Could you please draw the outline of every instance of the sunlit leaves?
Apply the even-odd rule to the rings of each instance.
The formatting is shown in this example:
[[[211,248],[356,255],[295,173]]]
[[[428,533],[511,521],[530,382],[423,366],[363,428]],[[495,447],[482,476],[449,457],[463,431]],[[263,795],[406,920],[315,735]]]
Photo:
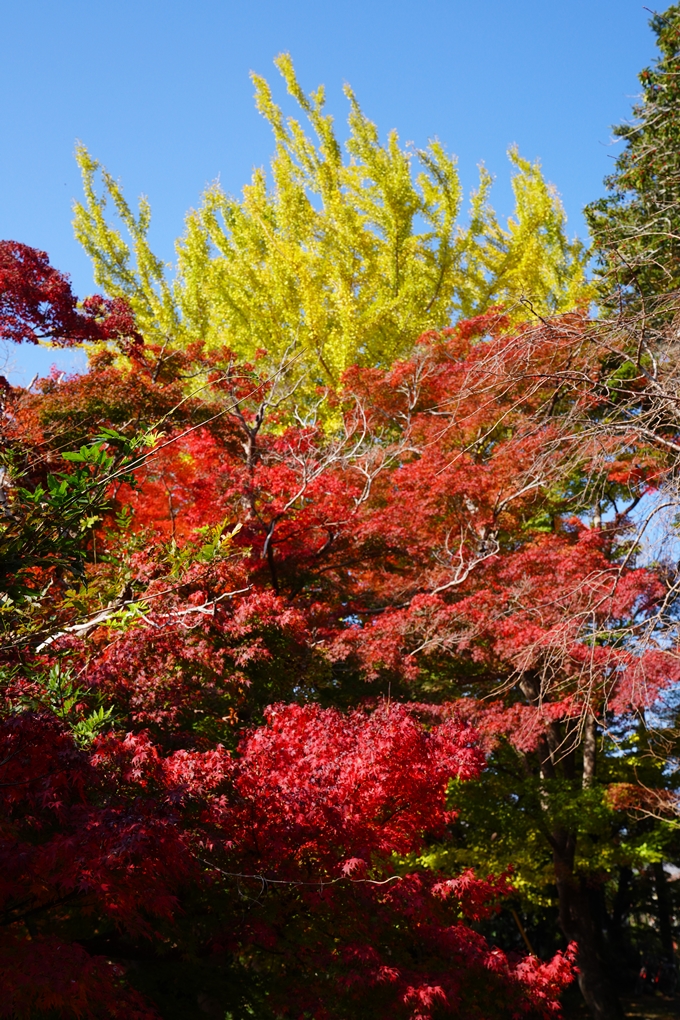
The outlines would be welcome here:
[[[258,169],[238,200],[225,194],[218,183],[206,190],[199,208],[188,213],[184,234],[177,243],[177,271],[173,280],[148,245],[149,207],[145,198],[136,217],[115,180],[83,147],[77,151],[85,188],[85,201],[76,205],[75,232],[94,262],[95,278],[109,296],[128,300],[148,342],[184,348],[199,339],[211,348],[227,345],[242,359],[251,359],[259,348],[267,351],[271,366],[302,352],[295,373],[306,372],[305,399],[313,399],[318,382],[337,384],[345,368],[355,363],[386,366],[407,354],[422,331],[448,326],[453,319],[479,314],[495,304],[506,304],[515,322],[527,318],[530,308],[542,314],[567,310],[588,301],[582,245],[567,238],[564,212],[554,189],[545,182],[538,164],[531,164],[510,150],[516,211],[504,227],[489,204],[490,174],[482,168],[479,190],[472,195],[468,222],[461,218],[463,197],[455,159],[435,140],[423,152],[402,148],[394,131],[382,143],[375,125],[366,118],[349,86],[345,91],[350,104],[346,155],[325,108],[323,87],[308,97],[299,85],[289,56],[278,57],[277,66],[312,132],[293,117],[285,118],[264,78],[254,75],[257,108],[271,125],[276,144],[270,179]],[[128,243],[106,215],[109,200],[132,241]],[[101,195],[95,190],[99,173],[104,187]]]

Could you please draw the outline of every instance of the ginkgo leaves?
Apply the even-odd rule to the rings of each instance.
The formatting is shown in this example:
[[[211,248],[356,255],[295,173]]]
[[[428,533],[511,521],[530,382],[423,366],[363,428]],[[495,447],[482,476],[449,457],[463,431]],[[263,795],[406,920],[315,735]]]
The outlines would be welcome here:
[[[312,132],[294,117],[286,118],[263,77],[254,76],[257,108],[272,126],[276,146],[269,177],[257,169],[240,199],[229,197],[217,183],[207,189],[198,208],[187,214],[184,233],[177,243],[177,265],[174,279],[149,247],[150,206],[143,198],[136,216],[113,177],[81,145],[77,152],[86,198],[75,206],[75,233],[93,260],[97,282],[111,297],[126,297],[147,340],[180,348],[199,340],[211,347],[224,345],[246,360],[264,348],[274,364],[293,352],[304,352],[295,372],[306,371],[308,396],[319,383],[337,385],[346,368],[355,363],[386,366],[409,352],[420,333],[504,303],[515,320],[527,318],[530,308],[542,314],[567,310],[589,299],[583,275],[584,247],[567,237],[564,212],[554,189],[545,182],[538,163],[531,164],[510,149],[516,211],[503,227],[488,201],[492,177],[483,167],[466,223],[461,221],[463,194],[455,159],[435,140],[423,152],[402,147],[395,131],[382,143],[375,125],[364,115],[351,89],[345,89],[350,106],[345,152],[324,105],[323,87],[307,97],[297,80],[290,57],[282,54],[275,62]],[[109,199],[130,240],[106,218]],[[104,191],[96,191],[98,174]]]

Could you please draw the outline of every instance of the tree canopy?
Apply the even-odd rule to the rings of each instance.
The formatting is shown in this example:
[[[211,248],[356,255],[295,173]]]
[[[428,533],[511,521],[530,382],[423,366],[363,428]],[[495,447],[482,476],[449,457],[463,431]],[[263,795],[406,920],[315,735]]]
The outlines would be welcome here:
[[[621,994],[644,987],[672,995],[680,898],[678,664],[680,578],[675,551],[680,423],[674,295],[664,293],[676,269],[672,156],[654,157],[654,130],[672,148],[672,78],[680,13],[675,6],[654,18],[662,53],[606,197],[589,208],[601,256],[601,308],[618,316],[594,316],[583,247],[567,239],[563,209],[539,168],[510,150],[516,211],[503,227],[489,204],[490,177],[484,169],[466,222],[456,162],[436,140],[421,153],[379,136],[349,89],[349,138],[342,146],[320,89],[306,96],[286,55],[276,63],[307,123],[284,116],[265,80],[255,76],[257,105],[273,129],[276,147],[270,175],[258,170],[238,201],[212,186],[187,218],[174,276],[149,247],[150,205],[131,211],[120,186],[83,147],[78,153],[86,190],[75,223],[104,293],[79,301],[46,254],[14,241],[0,242],[0,336],[15,342],[89,346],[88,371],[70,376],[56,371],[24,388],[0,380],[0,1017],[258,1020],[556,1020],[579,989],[593,1020],[623,1020]],[[613,282],[605,262],[613,252],[626,271]],[[663,295],[660,315],[647,316],[647,298]],[[652,555],[649,535],[667,542]]]
[[[539,168],[510,149],[516,211],[504,227],[490,205],[491,174],[481,167],[479,188],[471,197],[467,222],[461,219],[463,195],[455,160],[437,140],[421,151],[402,147],[395,131],[382,143],[375,125],[364,115],[351,88],[344,88],[350,107],[345,153],[325,106],[322,86],[308,97],[298,83],[290,57],[283,55],[275,61],[312,134],[294,117],[285,118],[264,78],[254,76],[257,107],[272,127],[276,146],[270,177],[260,168],[239,200],[227,196],[217,182],[207,190],[198,209],[188,212],[184,233],[178,241],[175,277],[149,247],[150,206],[144,198],[135,215],[114,178],[81,146],[77,154],[85,185],[85,200],[75,208],[75,232],[93,261],[96,281],[110,298],[126,298],[145,337],[174,348],[200,341],[213,348],[226,344],[242,359],[252,359],[260,348],[275,362],[300,352],[313,382],[337,384],[344,370],[353,363],[386,365],[407,354],[422,331],[448,326],[454,318],[478,315],[497,303],[508,306],[514,319],[526,318],[525,300],[541,314],[564,311],[587,299],[584,246],[567,238],[565,215],[554,188],[546,183]],[[127,232],[129,241],[107,217],[107,200]],[[98,173],[104,186],[101,195],[95,190]]]
[[[672,797],[673,786],[639,746],[639,718],[676,684],[677,665],[662,626],[666,610],[663,566],[638,565],[630,548],[628,508],[667,471],[664,446],[591,433],[617,412],[590,324],[578,314],[516,329],[494,312],[422,338],[410,357],[387,368],[355,365],[345,375],[330,425],[321,413],[296,420],[285,405],[299,399],[290,381],[217,348],[189,348],[158,370],[163,345],[148,343],[94,351],[88,373],[6,392],[3,567],[11,586],[2,608],[3,888],[6,1015],[77,1008],[94,1014],[180,1017],[192,1010],[279,1019],[295,1001],[309,1017],[551,1017],[578,961],[579,982],[595,1018],[620,1016],[606,954],[636,951],[624,925],[605,939],[599,910],[612,910],[622,878],[668,858],[673,837],[664,821],[638,821],[640,778]],[[595,491],[601,511],[616,508],[611,525],[587,524]],[[184,378],[199,365],[208,384],[187,395]],[[538,937],[541,957],[521,951]]]
[[[343,432],[310,422],[286,426],[277,410],[276,382],[224,351],[204,351],[210,388],[187,400],[179,358],[173,378],[157,376],[158,350],[132,345],[120,356],[100,348],[85,376],[43,379],[35,392],[8,389],[5,408],[5,505],[0,552],[8,586],[2,608],[0,851],[3,860],[2,1015],[184,1016],[196,1008],[234,1017],[287,1015],[292,1001],[308,1015],[422,1018],[462,1010],[470,1017],[552,1016],[571,973],[572,945],[543,962],[503,951],[476,929],[509,893],[508,874],[482,876],[421,861],[458,817],[449,788],[477,778],[485,762],[471,722],[450,697],[409,698],[404,684],[413,673],[398,649],[361,647],[357,618],[394,598],[376,570],[386,542],[395,565],[405,564],[399,537],[400,495],[391,509],[383,483],[401,473],[397,459],[419,437],[439,381],[455,364],[430,354],[433,381],[404,436],[402,406],[418,362],[405,366],[395,407],[378,396],[393,389],[388,374],[357,368],[353,399],[342,398]],[[485,553],[473,529],[463,536],[461,571],[416,557],[413,578],[397,582],[410,603],[453,587],[492,557],[496,538]],[[490,475],[505,476],[504,443]],[[361,392],[367,384],[378,398],[372,413]],[[431,539],[439,546],[443,533],[434,514]]]

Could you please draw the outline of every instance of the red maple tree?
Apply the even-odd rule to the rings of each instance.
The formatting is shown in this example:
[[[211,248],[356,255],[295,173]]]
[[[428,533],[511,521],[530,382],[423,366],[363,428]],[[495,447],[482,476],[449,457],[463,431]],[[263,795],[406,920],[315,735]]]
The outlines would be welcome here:
[[[87,298],[79,309],[77,299],[73,294],[68,277],[52,266],[46,253],[15,241],[0,241],[0,338],[18,343],[25,342],[36,344],[46,341],[57,346],[65,347],[86,342],[107,340],[138,344],[140,337],[127,303],[120,299],[106,299],[98,295]]]
[[[565,767],[590,767],[578,739],[581,723],[649,700],[676,674],[668,651],[592,640],[610,627],[652,615],[663,593],[657,572],[637,569],[616,553],[626,515],[607,528],[590,528],[572,511],[573,493],[597,472],[629,490],[651,484],[643,453],[573,441],[577,415],[596,406],[587,354],[577,348],[583,322],[508,335],[497,313],[423,340],[411,360],[388,369],[353,369],[339,394],[329,394],[330,418],[297,420],[282,376],[267,377],[223,351],[163,352],[140,348],[126,366],[100,352],[87,375],[10,394],[6,442],[22,452],[26,485],[45,481],[60,448],[91,442],[116,449],[145,433],[150,439],[102,479],[109,501],[83,540],[86,571],[76,584],[50,565],[31,568],[41,589],[33,638],[5,642],[2,845],[8,958],[24,962],[5,975],[7,1014],[52,1009],[114,1016],[114,1000],[145,1016],[139,993],[115,991],[125,979],[166,1015],[161,984],[167,960],[206,1012],[258,1008],[263,1015],[356,1016],[551,1016],[571,974],[570,951],[547,962],[509,955],[488,944],[475,927],[511,888],[511,877],[449,873],[427,866],[427,854],[457,822],[451,790],[480,774],[486,751],[501,737],[537,758],[541,782]],[[601,977],[589,956],[589,918],[574,863],[572,830],[550,831],[565,933],[579,942],[582,985],[596,998]],[[47,676],[65,677],[68,706],[56,704]],[[55,979],[62,953],[75,975],[73,988]],[[199,397],[186,392],[188,371],[204,375]],[[113,710],[107,725],[94,725],[97,705]]]

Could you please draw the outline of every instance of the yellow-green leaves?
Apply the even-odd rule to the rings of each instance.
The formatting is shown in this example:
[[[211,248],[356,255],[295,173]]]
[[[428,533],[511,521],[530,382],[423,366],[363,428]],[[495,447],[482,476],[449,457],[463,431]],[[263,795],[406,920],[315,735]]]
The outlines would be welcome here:
[[[566,232],[566,216],[554,188],[544,180],[539,163],[531,163],[521,157],[515,146],[508,153],[513,170],[512,184],[515,200],[515,210],[506,227],[501,227],[488,201],[490,178],[483,171],[480,189],[474,196],[470,231],[474,238],[467,252],[467,266],[470,276],[466,298],[459,307],[464,315],[477,314],[480,308],[490,304],[501,303],[508,307],[513,318],[527,318],[526,306],[521,312],[516,306],[526,301],[539,314],[553,314],[570,310],[594,296],[583,278],[587,252],[578,240],[569,241]]]
[[[89,154],[84,146],[77,145],[76,158],[82,174],[85,201],[75,205],[74,227],[76,236],[93,261],[95,281],[112,297],[125,297],[131,305],[140,329],[146,337],[170,339],[181,334],[180,314],[166,277],[166,265],[151,252],[147,239],[151,216],[150,205],[144,196],[139,200],[139,214],[135,216],[125,199],[119,183]],[[107,199],[111,200],[115,211],[129,235],[130,243],[126,243],[119,231],[108,222],[106,216]],[[97,173],[101,175],[104,192],[101,197],[96,194],[95,185]]]
[[[94,261],[96,281],[110,295],[128,298],[144,334],[158,342],[183,345],[202,339],[208,346],[227,346],[242,358],[264,348],[274,362],[301,351],[309,386],[337,381],[350,363],[387,364],[405,355],[423,330],[445,327],[457,318],[478,314],[501,302],[515,319],[527,317],[524,298],[540,313],[562,311],[587,298],[583,277],[584,254],[580,244],[567,240],[564,212],[554,191],[544,180],[538,165],[528,163],[511,149],[516,209],[506,227],[501,226],[489,203],[490,175],[482,168],[479,190],[472,196],[468,224],[461,224],[462,191],[455,161],[436,140],[424,152],[402,147],[394,131],[382,145],[375,125],[364,116],[350,88],[345,90],[350,105],[349,134],[344,153],[330,115],[325,112],[323,87],[308,96],[300,88],[289,55],[279,56],[277,66],[308,124],[284,116],[264,78],[253,76],[257,108],[272,126],[275,142],[270,182],[262,169],[255,171],[240,200],[226,195],[217,183],[207,190],[198,209],[189,212],[177,249],[177,266],[173,281],[148,246],[149,205],[143,198],[137,216],[132,213],[117,182],[81,147],[77,155],[85,183],[85,201],[76,206],[75,232]],[[128,243],[105,216],[109,198],[130,238]],[[101,174],[103,194],[95,192],[96,172]]]

